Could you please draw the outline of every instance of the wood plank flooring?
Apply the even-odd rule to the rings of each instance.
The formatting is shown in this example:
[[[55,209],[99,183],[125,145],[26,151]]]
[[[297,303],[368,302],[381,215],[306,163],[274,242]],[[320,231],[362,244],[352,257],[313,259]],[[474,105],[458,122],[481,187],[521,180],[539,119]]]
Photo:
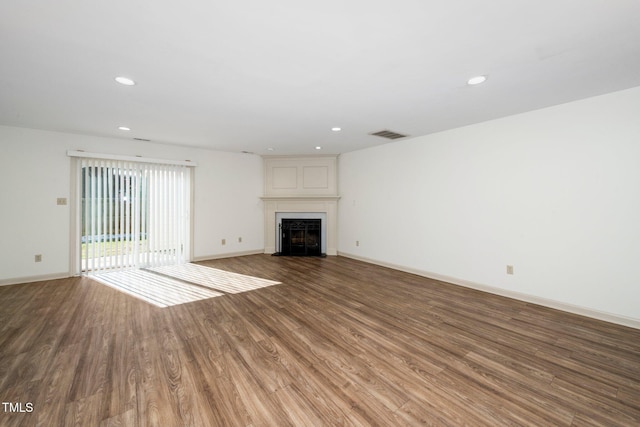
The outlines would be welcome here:
[[[340,257],[296,258],[257,255],[204,262],[204,265],[283,282],[266,288],[161,309],[86,278],[78,278],[0,287],[0,401],[33,405],[33,412],[11,413],[0,407],[0,426],[407,426],[423,425],[446,426],[640,426],[640,331],[516,301]]]

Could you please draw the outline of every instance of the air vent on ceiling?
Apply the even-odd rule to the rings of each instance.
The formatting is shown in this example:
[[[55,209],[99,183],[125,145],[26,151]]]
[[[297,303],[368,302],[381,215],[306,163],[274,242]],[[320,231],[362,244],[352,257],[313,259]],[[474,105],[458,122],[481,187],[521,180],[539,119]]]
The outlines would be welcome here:
[[[370,133],[370,135],[377,136],[393,140],[403,138],[409,136],[388,130],[381,130],[381,131]]]
[[[151,139],[137,138],[133,138],[134,140],[141,141],[149,142],[150,140]]]

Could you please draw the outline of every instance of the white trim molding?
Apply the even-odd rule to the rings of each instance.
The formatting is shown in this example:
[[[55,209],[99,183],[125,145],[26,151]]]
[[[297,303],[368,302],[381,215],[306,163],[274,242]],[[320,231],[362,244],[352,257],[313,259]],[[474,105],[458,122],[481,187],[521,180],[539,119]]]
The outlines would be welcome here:
[[[252,255],[260,254],[264,254],[264,250],[248,250],[250,251],[235,252],[212,255],[194,257],[191,262],[198,262],[210,260],[237,257]]]
[[[17,278],[4,279],[0,280],[0,286],[5,286],[22,284],[26,284],[45,281],[49,281],[63,279],[73,277],[69,272],[57,273],[44,275],[34,276],[29,276]]]

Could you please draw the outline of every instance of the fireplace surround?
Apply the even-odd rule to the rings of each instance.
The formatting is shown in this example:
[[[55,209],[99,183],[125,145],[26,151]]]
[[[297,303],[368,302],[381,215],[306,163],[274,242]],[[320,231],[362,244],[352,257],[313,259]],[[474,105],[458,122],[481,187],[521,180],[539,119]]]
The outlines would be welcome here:
[[[327,255],[337,255],[337,228],[336,224],[337,214],[337,202],[340,197],[287,198],[272,197],[263,197],[265,218],[265,253],[270,254],[282,251],[279,245],[280,229],[283,219],[321,219],[321,252]]]

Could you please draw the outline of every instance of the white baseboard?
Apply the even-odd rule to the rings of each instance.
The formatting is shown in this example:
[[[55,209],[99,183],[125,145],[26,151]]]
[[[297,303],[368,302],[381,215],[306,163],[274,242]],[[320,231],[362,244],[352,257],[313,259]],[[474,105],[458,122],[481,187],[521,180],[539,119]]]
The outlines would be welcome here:
[[[339,251],[338,255],[357,260],[429,278],[485,292],[510,298],[567,312],[612,323],[637,329],[640,329],[640,319],[636,319],[605,312],[531,295],[512,291],[439,274],[381,261]]]
[[[28,283],[72,277],[74,275],[67,272],[62,273],[56,273],[44,275],[4,279],[0,279],[0,286]],[[250,255],[259,254],[263,254],[264,250],[253,250],[249,251],[228,253],[196,257],[192,258],[194,262],[202,261]]]
[[[336,256],[338,255],[338,251],[334,248],[328,248],[326,254],[326,255],[331,256]],[[276,252],[274,247],[266,247],[264,251],[261,253],[268,254],[272,254]]]
[[[11,285],[28,283],[44,281],[61,279],[65,278],[72,277],[67,271],[63,273],[57,273],[44,275],[34,276],[29,276],[17,278],[4,279],[0,279],[0,286],[4,286]]]
[[[227,258],[244,256],[251,255],[259,254],[263,254],[266,252],[263,250],[249,250],[251,251],[235,252],[220,254],[195,257],[191,261],[197,262],[210,260]]]

